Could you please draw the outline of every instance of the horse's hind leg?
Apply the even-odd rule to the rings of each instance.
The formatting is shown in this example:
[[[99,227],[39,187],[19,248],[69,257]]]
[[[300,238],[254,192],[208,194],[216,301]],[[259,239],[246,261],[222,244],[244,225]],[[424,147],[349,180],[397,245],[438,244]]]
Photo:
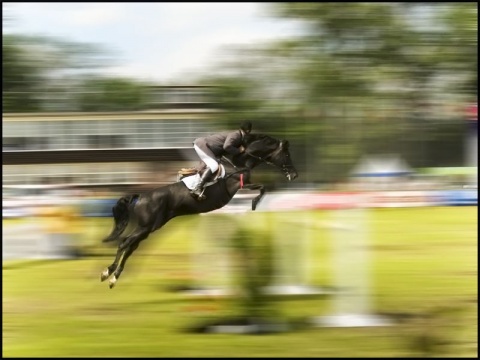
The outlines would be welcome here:
[[[137,227],[133,233],[125,239],[122,242],[119,246],[119,249],[114,263],[115,267],[113,275],[109,282],[110,289],[114,287],[121,274],[123,271],[125,264],[127,260],[130,256],[136,249],[141,241],[147,238],[150,233],[150,227]],[[118,266],[117,265],[119,257],[120,259],[119,253],[122,254],[123,252],[123,257]],[[111,268],[109,266],[108,270]]]
[[[116,256],[112,264],[105,269],[101,274],[101,280],[102,282],[106,280],[116,269],[123,253],[124,253],[124,249],[120,247],[122,246],[121,245],[125,239],[119,243],[117,251]]]

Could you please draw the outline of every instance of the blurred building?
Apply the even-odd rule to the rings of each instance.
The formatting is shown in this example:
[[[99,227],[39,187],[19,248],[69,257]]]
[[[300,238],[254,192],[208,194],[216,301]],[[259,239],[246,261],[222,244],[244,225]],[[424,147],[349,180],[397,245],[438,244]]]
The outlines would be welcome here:
[[[197,137],[212,132],[218,126],[219,112],[211,101],[209,95],[211,88],[199,86],[156,86],[151,88],[151,96],[147,108],[141,111],[129,112],[62,113],[3,113],[3,185],[35,184],[44,183],[46,178],[51,183],[62,182],[67,178],[78,184],[89,186],[104,186],[118,184],[166,183],[174,181],[176,172],[183,163],[197,161],[192,148],[192,141]]]

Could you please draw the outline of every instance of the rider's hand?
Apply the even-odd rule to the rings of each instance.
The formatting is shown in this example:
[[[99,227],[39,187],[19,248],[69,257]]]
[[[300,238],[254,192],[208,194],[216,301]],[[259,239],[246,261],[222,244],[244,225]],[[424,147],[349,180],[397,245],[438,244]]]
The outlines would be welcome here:
[[[244,146],[241,146],[239,147],[240,153],[243,153],[245,150]]]

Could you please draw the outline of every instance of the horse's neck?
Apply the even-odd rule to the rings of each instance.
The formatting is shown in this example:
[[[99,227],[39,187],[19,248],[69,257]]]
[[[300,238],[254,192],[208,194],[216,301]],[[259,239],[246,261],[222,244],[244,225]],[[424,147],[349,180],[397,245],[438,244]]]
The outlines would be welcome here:
[[[245,163],[244,165],[252,169],[265,161],[264,159],[273,153],[278,148],[279,144],[278,140],[267,135],[261,134],[250,134],[246,139],[246,143],[245,145],[247,153],[251,149],[250,156],[245,159]],[[259,148],[258,144],[262,144]]]
[[[248,149],[248,146],[256,142],[260,142],[266,146],[270,146],[275,145],[279,142],[279,140],[268,135],[264,134],[248,134],[244,139],[245,145]]]

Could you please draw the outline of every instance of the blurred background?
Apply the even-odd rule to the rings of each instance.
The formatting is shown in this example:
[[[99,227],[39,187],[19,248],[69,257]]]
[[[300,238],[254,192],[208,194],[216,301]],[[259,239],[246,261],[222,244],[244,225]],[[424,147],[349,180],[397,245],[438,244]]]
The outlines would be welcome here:
[[[135,191],[175,181],[178,169],[199,163],[191,145],[196,137],[225,129],[236,129],[242,120],[252,120],[254,131],[289,139],[295,163],[302,176],[294,183],[288,184],[267,169],[261,167],[255,177],[271,189],[294,188],[325,190],[340,189],[461,189],[477,185],[477,7],[470,3],[352,4],[344,8],[334,4],[252,4],[230,9],[226,6],[128,5],[124,8],[113,5],[38,5],[5,3],[3,17],[3,205],[4,215],[26,211],[25,205],[39,204],[33,198],[57,186],[106,200],[126,191]],[[130,22],[144,18],[146,25],[141,34],[151,32],[146,10],[157,11],[161,19],[176,13],[178,23],[197,17],[198,28],[211,18],[223,14],[226,22],[231,11],[239,11],[239,17],[247,18],[254,7],[259,24],[266,18],[286,21],[287,26],[268,29],[281,34],[266,41],[264,36],[217,40],[207,61],[197,54],[204,67],[193,68],[190,62],[172,73],[169,69],[174,63],[159,62],[156,68],[128,77],[121,66],[122,54],[111,50],[115,43],[84,42],[94,30],[113,28],[127,18],[124,11],[131,10]],[[156,59],[169,49],[148,44],[139,34],[137,39],[127,35],[125,48],[141,53],[134,40],[159,51],[151,56]],[[159,42],[177,42],[178,29],[163,26]],[[61,14],[72,19],[70,26],[61,21]],[[266,30],[256,25],[254,32],[269,34]],[[132,62],[131,55],[123,54],[125,64]],[[194,30],[184,24],[184,32]],[[188,57],[195,57],[196,46]],[[107,217],[111,204],[106,201]]]
[[[236,128],[242,119],[252,120],[255,131],[288,138],[304,184],[315,187],[328,186],[347,181],[363,157],[396,156],[409,167],[414,175],[459,186],[476,182],[476,176],[466,177],[469,170],[452,169],[436,176],[429,168],[477,167],[477,8],[472,4],[401,4],[351,4],[343,9],[334,4],[274,4],[261,6],[263,16],[292,19],[296,22],[296,31],[290,37],[224,46],[215,51],[215,67],[209,71],[186,71],[175,79],[162,83],[142,76],[138,78],[112,73],[119,61],[108,51],[110,44],[88,44],[67,38],[60,27],[55,36],[17,32],[19,19],[14,15],[23,8],[5,3],[3,18],[3,185],[27,185],[73,183],[92,186],[113,184],[167,183],[172,181],[180,161],[192,161],[191,143],[195,137],[222,129]],[[107,7],[98,13],[108,18],[114,10]]]
[[[316,193],[369,192],[371,207],[406,207],[413,202],[420,206],[477,205],[477,151],[478,28],[476,3],[347,3],[189,4],[40,4],[3,2],[3,63],[2,94],[3,220],[34,219],[50,237],[58,236],[59,242],[46,249],[26,244],[16,247],[18,230],[3,230],[3,259],[79,257],[70,245],[75,235],[83,231],[74,223],[89,218],[110,217],[112,204],[125,192],[140,191],[175,182],[178,170],[199,163],[191,144],[196,137],[227,129],[237,129],[243,119],[253,122],[253,131],[290,140],[291,153],[300,177],[290,184],[266,165],[254,173],[254,181],[264,183],[272,194],[310,192]],[[207,57],[202,53],[200,37],[217,46]],[[176,57],[168,57],[174,43],[191,45]],[[115,43],[100,43],[109,29],[116,29]],[[238,24],[234,13],[251,15],[250,23]],[[146,61],[128,69],[134,54]],[[200,28],[212,19],[213,31],[201,33]],[[236,31],[223,31],[221,25],[230,22]],[[75,32],[66,25],[69,18],[78,27]],[[254,22],[265,24],[266,31]],[[315,206],[325,206],[320,199]]]

